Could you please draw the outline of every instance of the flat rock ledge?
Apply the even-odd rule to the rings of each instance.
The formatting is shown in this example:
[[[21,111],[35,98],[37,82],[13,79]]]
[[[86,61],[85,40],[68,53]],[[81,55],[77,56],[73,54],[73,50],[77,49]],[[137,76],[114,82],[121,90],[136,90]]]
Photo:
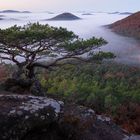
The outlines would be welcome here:
[[[131,138],[126,135],[118,126],[111,122],[110,118],[105,117],[100,115],[96,115],[94,111],[85,107],[81,106],[71,105],[64,105],[63,102],[43,97],[32,96],[24,95],[0,95],[0,140],[131,140]]]

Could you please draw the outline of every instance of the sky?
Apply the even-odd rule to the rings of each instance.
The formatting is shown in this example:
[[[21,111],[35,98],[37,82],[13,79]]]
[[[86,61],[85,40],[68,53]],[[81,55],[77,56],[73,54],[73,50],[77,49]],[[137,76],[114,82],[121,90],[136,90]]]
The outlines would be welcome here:
[[[39,11],[91,11],[100,12],[98,11],[105,12],[109,12],[116,11],[125,12],[123,11],[133,12],[140,11],[140,0],[0,0],[0,10],[11,9],[20,10]]]

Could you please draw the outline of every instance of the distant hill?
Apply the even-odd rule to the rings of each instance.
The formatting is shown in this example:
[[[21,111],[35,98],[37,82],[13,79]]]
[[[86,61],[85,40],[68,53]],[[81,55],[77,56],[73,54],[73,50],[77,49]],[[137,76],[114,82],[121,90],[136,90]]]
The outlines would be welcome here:
[[[32,13],[29,11],[22,11],[19,13]]]
[[[46,11],[45,12],[45,13],[52,14],[54,14],[54,12]]]
[[[110,25],[107,26],[110,28],[117,33],[127,36],[128,36],[140,39],[140,11],[138,12],[133,14],[129,16],[124,19],[118,21]]]
[[[0,13],[32,13],[29,11],[23,11],[11,10],[2,10],[4,11],[0,11]]]
[[[130,15],[134,13],[128,12],[111,12],[107,14],[113,14],[126,15]]]
[[[47,20],[76,20],[80,19],[80,18],[70,13],[63,13],[61,14],[60,14],[50,19]]]
[[[2,10],[4,11],[0,11],[0,13],[20,13],[20,11],[12,10]]]
[[[110,12],[107,14],[119,14],[121,12]]]
[[[94,14],[88,13],[84,13],[81,15],[92,15]]]
[[[5,19],[2,17],[6,17],[4,15],[0,15],[0,20],[1,20]]]
[[[118,14],[123,15],[130,15],[134,13],[129,12],[123,12]]]
[[[1,18],[0,16],[0,22],[1,20],[8,21],[19,21],[19,19],[13,18]]]

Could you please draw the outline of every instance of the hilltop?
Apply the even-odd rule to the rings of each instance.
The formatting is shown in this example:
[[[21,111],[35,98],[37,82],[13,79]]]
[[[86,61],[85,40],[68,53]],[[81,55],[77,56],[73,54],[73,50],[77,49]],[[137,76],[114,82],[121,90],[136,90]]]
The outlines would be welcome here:
[[[80,19],[80,18],[70,13],[63,13],[61,14],[60,14],[50,19],[47,20],[76,20]]]
[[[115,32],[123,35],[132,37],[140,39],[140,11],[138,12],[133,14],[125,18],[114,23],[110,25],[109,24],[109,28],[110,28]]]

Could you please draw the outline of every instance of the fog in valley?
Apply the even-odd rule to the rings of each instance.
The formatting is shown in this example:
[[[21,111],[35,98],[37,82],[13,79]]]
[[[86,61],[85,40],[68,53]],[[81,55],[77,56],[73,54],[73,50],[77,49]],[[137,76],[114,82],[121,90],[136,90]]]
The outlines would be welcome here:
[[[105,13],[95,13],[84,15],[80,12],[74,13],[73,14],[81,18],[81,20],[65,21],[49,21],[45,20],[53,17],[61,13],[51,13],[43,12],[41,13],[1,13],[0,15],[4,15],[0,17],[3,20],[0,20],[0,28],[6,28],[16,24],[19,25],[25,25],[23,24],[38,22],[42,24],[48,24],[52,26],[54,26],[61,27],[59,26],[65,27],[69,30],[71,30],[75,33],[81,37],[86,39],[91,37],[93,36],[98,37],[102,37],[109,42],[108,43],[108,44],[100,48],[104,51],[109,51],[114,52],[116,56],[115,61],[123,63],[133,65],[137,65],[137,67],[140,63],[140,41],[136,40],[132,38],[126,37],[121,36],[104,27],[104,25],[107,25],[124,18],[128,16],[128,15],[111,14]]]

